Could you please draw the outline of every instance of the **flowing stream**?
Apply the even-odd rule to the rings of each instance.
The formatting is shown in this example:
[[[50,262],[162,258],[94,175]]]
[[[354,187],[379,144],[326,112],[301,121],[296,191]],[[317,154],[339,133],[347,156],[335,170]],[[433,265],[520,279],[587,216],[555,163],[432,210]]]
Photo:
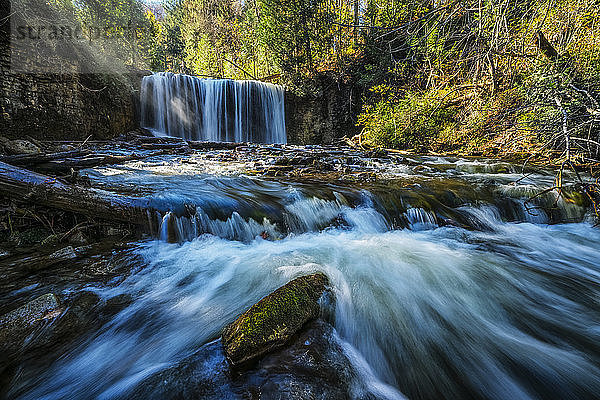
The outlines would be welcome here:
[[[119,265],[131,265],[107,281],[79,283],[78,287],[96,293],[105,303],[124,295],[131,299],[127,306],[100,326],[81,335],[58,359],[46,360],[44,367],[19,377],[9,391],[9,399],[96,399],[130,398],[128,393],[151,375],[171,367],[220,335],[222,328],[259,299],[299,275],[322,270],[329,277],[336,300],[331,319],[341,346],[360,373],[354,378],[379,389],[355,398],[478,399],[594,399],[600,392],[600,231],[592,225],[588,209],[567,198],[558,199],[549,192],[533,211],[526,207],[526,198],[552,183],[552,176],[541,172],[522,178],[491,163],[441,159],[420,159],[420,165],[435,163],[446,166],[430,174],[416,167],[396,165],[391,174],[398,178],[386,184],[358,185],[306,184],[249,177],[227,170],[207,172],[207,163],[194,164],[182,158],[161,158],[87,171],[94,184],[144,194],[173,205],[173,213],[156,216],[158,237],[139,242],[119,260]],[[67,284],[61,290],[75,290]]]

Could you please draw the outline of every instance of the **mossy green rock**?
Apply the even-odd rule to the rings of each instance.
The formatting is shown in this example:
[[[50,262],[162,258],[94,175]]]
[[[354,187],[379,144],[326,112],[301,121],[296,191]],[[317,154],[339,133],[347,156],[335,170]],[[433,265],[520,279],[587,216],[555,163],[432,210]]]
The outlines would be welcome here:
[[[239,366],[257,358],[284,344],[309,321],[318,317],[320,312],[319,300],[325,291],[328,280],[327,276],[321,273],[296,278],[262,299],[224,329],[222,336],[222,340],[226,356],[233,366]]]

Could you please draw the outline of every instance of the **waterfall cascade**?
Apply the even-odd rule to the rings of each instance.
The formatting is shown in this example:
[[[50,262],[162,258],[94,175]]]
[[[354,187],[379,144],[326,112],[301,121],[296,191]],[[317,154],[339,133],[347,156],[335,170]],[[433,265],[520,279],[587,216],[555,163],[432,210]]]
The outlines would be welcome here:
[[[281,86],[257,81],[241,81],[226,79],[203,79],[187,75],[162,72],[142,78],[141,90],[141,126],[150,130],[157,135],[166,135],[192,140],[238,142],[277,143],[286,143],[286,136],[284,106],[284,91]]]

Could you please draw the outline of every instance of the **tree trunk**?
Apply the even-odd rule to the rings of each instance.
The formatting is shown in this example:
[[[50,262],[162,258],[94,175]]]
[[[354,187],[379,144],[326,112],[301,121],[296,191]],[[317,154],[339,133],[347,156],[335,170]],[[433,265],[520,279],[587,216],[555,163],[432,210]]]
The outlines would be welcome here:
[[[354,0],[354,38],[356,44],[358,42],[359,34],[359,0]]]
[[[557,50],[552,46],[541,31],[538,31],[536,37],[536,45],[545,56],[554,61],[558,59],[559,57]]]
[[[18,201],[38,204],[66,211],[82,214],[90,217],[129,223],[149,229],[153,226],[153,216],[156,211],[164,212],[168,211],[164,205],[155,204],[151,199],[125,196],[98,189],[88,188],[63,183],[54,178],[0,162],[0,194]]]

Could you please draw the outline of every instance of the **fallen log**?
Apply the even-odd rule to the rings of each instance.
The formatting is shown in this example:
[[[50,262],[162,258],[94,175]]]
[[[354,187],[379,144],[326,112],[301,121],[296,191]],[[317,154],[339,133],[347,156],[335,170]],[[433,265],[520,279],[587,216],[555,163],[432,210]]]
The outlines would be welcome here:
[[[195,150],[234,150],[241,146],[247,146],[247,143],[227,142],[210,142],[192,141],[188,141],[188,146]]]
[[[93,153],[89,151],[75,150],[71,151],[42,154],[30,154],[0,157],[0,162],[4,162],[11,165],[24,167],[43,172],[50,172],[58,174],[68,173],[72,170],[77,170],[111,164],[117,164],[129,161],[141,159],[160,154],[162,152],[158,152],[143,155],[137,154],[123,155],[125,156],[97,153]]]
[[[103,190],[66,184],[54,178],[0,162],[0,194],[18,201],[38,204],[66,211],[82,214],[90,217],[129,223],[152,230],[154,222],[151,216],[157,211],[163,213],[168,211],[164,204],[157,203],[150,199],[142,197],[132,197],[113,193]]]
[[[80,158],[70,158],[72,157],[50,160],[36,165],[34,169],[45,172],[62,173],[69,173],[71,169],[76,170],[111,164],[117,164],[129,161],[145,158],[156,154],[144,155],[133,154],[124,156],[120,156],[104,154],[89,154]]]
[[[83,156],[90,153],[79,150],[76,150],[61,152],[41,154],[24,154],[9,156],[0,157],[0,162],[4,162],[12,165],[19,166],[28,166],[45,163],[46,162],[72,157]]]
[[[5,278],[7,273],[12,273],[16,271],[20,274],[25,274],[49,268],[59,263],[84,257],[88,255],[97,253],[101,247],[99,243],[92,245],[87,245],[79,247],[66,246],[51,253],[16,254],[2,259],[3,270],[0,274],[0,278]],[[103,250],[107,246],[103,244]]]

